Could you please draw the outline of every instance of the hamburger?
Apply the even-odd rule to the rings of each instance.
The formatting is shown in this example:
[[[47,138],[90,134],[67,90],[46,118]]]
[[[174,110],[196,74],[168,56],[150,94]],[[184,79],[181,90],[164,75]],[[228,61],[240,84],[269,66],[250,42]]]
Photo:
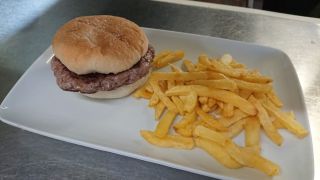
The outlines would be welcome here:
[[[68,22],[58,29],[53,38],[52,45],[54,56],[51,61],[51,68],[56,78],[56,82],[61,89],[67,91],[79,92],[84,95],[94,98],[119,98],[128,95],[146,82],[151,70],[151,64],[155,53],[154,49],[150,44],[143,30],[136,24],[124,18],[107,15],[100,15],[98,16],[85,16],[76,18]]]

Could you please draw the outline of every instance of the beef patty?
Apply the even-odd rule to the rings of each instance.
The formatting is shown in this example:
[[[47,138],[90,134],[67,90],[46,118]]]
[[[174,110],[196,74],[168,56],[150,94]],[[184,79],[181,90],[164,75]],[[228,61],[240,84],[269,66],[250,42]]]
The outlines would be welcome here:
[[[155,52],[153,47],[149,45],[148,49],[146,53],[134,66],[129,69],[116,74],[110,73],[111,74],[93,73],[82,75],[78,75],[72,72],[65,66],[61,62],[58,58],[54,56],[51,61],[51,68],[53,71],[56,78],[56,81],[59,87],[64,90],[69,91],[79,92],[89,94],[95,93],[99,91],[106,91],[113,90],[123,85],[127,85],[135,82],[143,77],[148,74],[151,67],[152,61],[155,55]]]

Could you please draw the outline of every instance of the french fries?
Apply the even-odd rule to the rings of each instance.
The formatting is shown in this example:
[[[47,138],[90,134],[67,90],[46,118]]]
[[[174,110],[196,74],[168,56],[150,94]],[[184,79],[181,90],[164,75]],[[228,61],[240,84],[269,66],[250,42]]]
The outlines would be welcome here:
[[[229,91],[216,89],[210,88],[204,86],[198,85],[189,85],[187,86],[177,86],[169,90],[164,93],[168,96],[177,95],[185,95],[189,92],[191,91],[195,91],[199,96],[203,96],[212,97],[220,101],[231,104],[232,105],[237,107],[246,113],[250,115],[254,115],[257,113],[256,109],[250,102],[234,93]]]
[[[158,120],[159,120],[160,116],[161,116],[165,109],[165,106],[163,102],[159,102],[155,107],[155,119]]]
[[[274,176],[280,173],[280,167],[259,154],[262,150],[260,135],[264,132],[271,141],[280,146],[284,141],[277,129],[287,130],[299,138],[303,138],[308,135],[308,131],[296,120],[293,112],[284,112],[280,110],[283,104],[272,87],[272,79],[261,74],[256,70],[249,70],[245,65],[238,62],[229,54],[224,55],[220,58],[212,58],[205,54],[199,55],[197,64],[187,60],[183,60],[183,70],[172,63],[184,57],[184,51],[165,51],[156,56],[153,64],[154,68],[161,68],[169,64],[172,72],[153,72],[147,83],[132,95],[137,98],[144,98],[149,100],[149,106],[155,109],[155,119],[159,121],[154,131],[141,130],[140,134],[147,142],[160,147],[167,147],[184,149],[201,148],[220,163],[226,167],[234,169],[244,167],[249,167],[257,169],[270,176]],[[244,147],[239,146],[232,140],[244,131]],[[183,118],[177,122],[174,121],[179,114]],[[175,134],[171,134],[170,128],[173,128]]]
[[[258,114],[257,115],[261,124],[265,131],[267,136],[272,140],[275,144],[280,145],[282,144],[283,140],[282,136],[279,133],[272,123],[272,122],[267,112],[260,102],[252,96],[249,99],[249,101],[253,103],[257,109],[258,110]]]
[[[172,63],[181,59],[184,57],[184,52],[180,50],[173,52],[167,52],[155,57],[153,64],[154,67],[157,68],[161,68],[169,64],[170,63]]]
[[[192,138],[188,138],[176,135],[166,135],[165,137],[161,138],[157,137],[152,131],[141,130],[140,133],[143,138],[150,143],[157,146],[170,148],[168,147],[170,147],[182,149],[192,149],[194,146],[194,142]]]
[[[160,88],[156,81],[150,80],[150,83],[152,87],[154,92],[168,109],[174,112],[178,112],[176,105],[166,96],[165,95]]]
[[[197,147],[199,147],[204,150],[215,159],[228,168],[235,169],[242,167],[242,165],[236,161],[226,152],[222,146],[214,142],[211,142],[207,140],[199,138],[195,138],[195,143]]]
[[[191,112],[194,110],[197,104],[197,97],[198,97],[196,92],[194,91],[190,91],[186,97],[186,102],[184,108],[184,110],[190,113]]]
[[[175,119],[175,118],[177,114],[178,113],[169,110],[163,117],[158,124],[155,130],[155,135],[160,138],[162,138],[166,136],[169,130],[171,125]]]
[[[233,91],[234,90],[238,87],[237,86],[235,82],[229,79],[218,79],[214,80],[195,80],[185,83],[188,85],[203,85],[208,87],[220,89],[229,90]]]
[[[201,109],[200,108],[196,108],[196,112],[198,115],[204,122],[206,124],[210,127],[217,130],[222,131],[226,131],[227,129],[227,128],[223,126],[220,122],[216,120],[210,115],[206,113]]]
[[[308,133],[308,131],[297,121],[292,118],[292,116],[284,114],[284,113],[279,111],[275,108],[270,105],[266,104],[264,104],[264,106],[268,112],[274,116],[281,125],[288,129],[288,131],[289,131],[295,135],[300,138],[305,137]]]
[[[196,71],[195,70],[195,67],[193,63],[189,60],[185,60],[184,59],[183,64],[187,71],[192,72]]]
[[[183,81],[196,80],[205,79],[203,80],[210,79],[223,79],[225,76],[219,73],[207,71],[202,71],[204,72],[154,72],[152,73],[150,78],[156,80],[172,80]]]
[[[260,150],[260,124],[257,118],[253,117],[249,117],[244,119],[245,121],[244,127],[245,133],[245,146],[248,147],[253,147],[259,154]]]

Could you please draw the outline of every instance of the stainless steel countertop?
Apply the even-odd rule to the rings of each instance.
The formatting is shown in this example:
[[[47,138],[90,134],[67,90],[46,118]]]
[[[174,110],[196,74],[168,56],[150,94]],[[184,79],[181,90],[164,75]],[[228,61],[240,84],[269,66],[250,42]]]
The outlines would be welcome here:
[[[315,179],[319,179],[320,161],[320,38],[320,21],[310,22],[269,16],[264,14],[256,14],[218,9],[140,0],[106,1],[102,0],[82,1],[71,0],[67,1],[51,0],[20,0],[16,1],[0,0],[0,102],[22,74],[31,64],[50,44],[51,39],[56,29],[66,21],[77,16],[99,14],[111,14],[125,17],[136,22],[141,26],[193,33],[261,44],[277,48],[286,52],[291,59],[297,71],[303,90],[308,112],[313,138],[315,161]],[[74,145],[44,137],[31,133],[0,123],[0,179],[210,179],[206,177],[138,160]]]

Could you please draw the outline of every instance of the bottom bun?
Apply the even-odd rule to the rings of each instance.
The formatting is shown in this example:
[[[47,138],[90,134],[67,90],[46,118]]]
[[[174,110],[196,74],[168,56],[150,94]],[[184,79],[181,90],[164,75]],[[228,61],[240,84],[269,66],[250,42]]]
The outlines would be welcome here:
[[[91,94],[80,93],[83,95],[87,96],[91,98],[101,99],[105,99],[120,98],[126,96],[130,94],[135,90],[141,86],[146,82],[148,78],[150,73],[148,73],[148,74],[135,82],[131,84],[122,86],[116,89],[109,91],[99,91],[95,93]]]

